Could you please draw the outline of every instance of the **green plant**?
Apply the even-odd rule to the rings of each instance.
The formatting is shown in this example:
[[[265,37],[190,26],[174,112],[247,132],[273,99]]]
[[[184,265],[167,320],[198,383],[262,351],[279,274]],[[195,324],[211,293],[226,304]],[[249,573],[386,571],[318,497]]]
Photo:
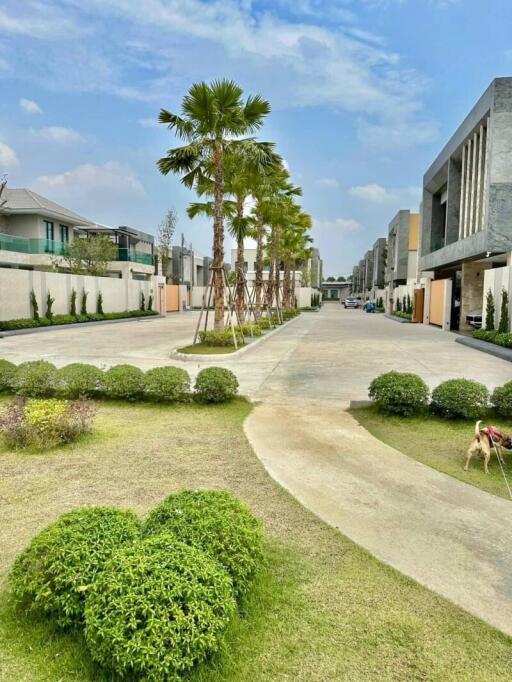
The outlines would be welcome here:
[[[508,334],[510,325],[509,319],[508,302],[508,293],[504,288],[502,291],[501,303],[500,318],[498,329],[499,334]]]
[[[114,399],[122,399],[134,401],[143,397],[145,385],[144,374],[139,368],[126,364],[121,364],[110,368],[104,374],[105,393],[107,397]]]
[[[442,383],[432,391],[432,395],[431,408],[434,413],[447,418],[458,418],[475,420],[484,416],[488,409],[489,397],[489,393],[486,387],[482,384],[473,380],[461,379],[452,379]]]
[[[263,317],[258,320],[258,326],[259,326],[261,330],[267,330],[271,328],[271,321],[267,318],[263,318]]]
[[[72,317],[76,317],[77,313],[76,300],[77,302],[77,293],[75,289],[73,288],[71,292],[70,301],[70,314]]]
[[[245,337],[250,337],[252,336],[257,337],[262,335],[262,329],[260,325],[255,323],[248,322],[244,322],[244,323],[236,328],[236,331],[240,330]]]
[[[208,367],[201,370],[196,377],[195,386],[195,397],[197,401],[207,403],[219,403],[229,401],[237,394],[239,385],[236,377],[233,372],[225,368],[215,367]]]
[[[55,298],[51,296],[50,291],[47,292],[46,303],[46,317],[50,322],[51,324],[53,317],[53,310],[52,310],[54,302],[55,302]]]
[[[85,637],[93,658],[112,674],[128,679],[141,679],[156,682],[162,680],[180,680],[183,674],[218,650],[225,630],[236,608],[228,575],[210,556],[179,541],[170,534],[146,539],[137,545],[121,549],[114,554],[87,594],[85,612]]]
[[[397,297],[396,304],[396,311],[399,312],[401,311],[401,302],[399,297]]]
[[[190,378],[188,374],[184,369],[173,367],[161,367],[148,370],[145,375],[145,394],[150,400],[158,402],[177,401],[184,401],[190,396]]]
[[[498,332],[494,330],[480,329],[476,329],[478,330],[473,331],[472,336],[478,339],[490,342],[494,342],[496,336]]]
[[[145,310],[145,297],[144,292],[141,291],[140,294],[140,310],[143,311]]]
[[[148,311],[152,311],[153,307],[153,297],[150,293],[148,300],[147,309]]]
[[[88,292],[84,289],[82,290],[81,301],[81,309],[80,311],[81,315],[87,315],[87,302]]]
[[[234,346],[234,341],[232,329],[227,329],[224,331],[217,331],[211,330],[199,332],[200,342],[208,346],[219,346],[221,347]],[[243,339],[239,332],[235,328],[235,334],[238,345],[243,345]]]
[[[28,399],[20,397],[8,404],[0,414],[0,432],[8,446],[12,448],[29,448],[43,451],[59,445],[77,440],[81,435],[89,430],[94,416],[95,410],[91,403],[77,401],[73,402],[49,398],[45,399]]]
[[[53,395],[56,386],[57,370],[53,364],[42,360],[37,361],[30,361],[22,363],[18,366],[12,380],[12,385],[14,392],[20,395],[31,397],[48,397]]]
[[[32,316],[33,320],[38,321],[40,318],[39,313],[39,309],[36,295],[34,290],[32,289],[30,293],[30,302],[32,310]]]
[[[380,410],[386,413],[407,416],[420,412],[427,407],[429,395],[429,389],[423,380],[416,374],[392,371],[380,375],[371,382],[369,389],[369,396],[375,403]]]
[[[493,294],[490,288],[486,295],[486,309],[485,328],[487,331],[491,331],[495,329],[494,319],[495,317],[495,306]]]
[[[493,340],[494,343],[503,347],[512,348],[512,333],[503,333],[497,332],[494,337]]]
[[[76,238],[66,246],[63,256],[67,266],[73,274],[83,274],[95,276],[102,276],[107,273],[109,262],[115,261],[119,253],[118,246],[112,241],[108,235],[99,235],[91,235],[86,238]]]
[[[57,383],[59,395],[70,399],[87,398],[92,398],[101,394],[104,389],[104,376],[102,370],[90,364],[74,363],[57,370]]]
[[[16,370],[16,366],[12,363],[4,359],[0,359],[0,393],[11,390],[12,388],[12,381],[14,377]]]
[[[16,560],[9,576],[13,594],[16,600],[30,609],[55,619],[59,626],[64,627],[82,622],[85,596],[115,550],[123,545],[136,543],[139,537],[139,521],[133,513],[108,508],[93,507],[76,510],[65,514],[38,534]]]
[[[104,314],[103,307],[103,297],[101,291],[99,291],[97,296],[96,309],[97,314],[102,315]]]
[[[495,388],[491,396],[491,403],[492,405],[500,416],[508,418],[512,417],[512,381],[509,381],[502,386]]]
[[[247,506],[227,491],[217,490],[187,490],[175,495],[171,495],[151,512],[143,527],[143,535],[154,535],[162,533],[170,533],[182,542],[207,552],[223,566],[232,578],[235,594],[240,595],[247,589],[256,570],[261,562],[263,537],[260,523],[253,515]]]

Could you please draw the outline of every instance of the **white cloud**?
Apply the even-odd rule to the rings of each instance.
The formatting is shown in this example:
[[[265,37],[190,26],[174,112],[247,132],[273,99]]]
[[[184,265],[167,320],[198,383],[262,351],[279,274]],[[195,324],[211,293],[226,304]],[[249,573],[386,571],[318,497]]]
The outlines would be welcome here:
[[[38,104],[34,100],[30,100],[22,97],[19,101],[20,108],[24,111],[28,113],[38,113],[38,114],[42,113],[42,110]]]
[[[71,128],[56,126],[50,126],[37,129],[30,129],[31,134],[42,139],[58,143],[62,143],[64,144],[83,141],[86,139],[77,131]]]
[[[81,198],[89,198],[93,201],[98,194],[103,198],[109,197],[113,201],[128,196],[143,196],[145,192],[144,187],[141,182],[129,167],[116,161],[109,161],[102,165],[88,164],[81,165],[72,170],[60,174],[39,176],[35,181],[34,187],[41,191],[52,191],[54,196],[57,192],[66,202],[66,197]],[[90,211],[94,209],[94,204],[90,204]]]
[[[5,169],[18,165],[18,160],[17,156],[15,152],[11,147],[4,143],[0,143],[0,173]]]
[[[155,128],[160,127],[160,125],[157,118],[155,117],[147,117],[145,118],[139,119],[138,122],[143,128]]]
[[[325,178],[321,178],[315,181],[315,184],[325,187],[330,188],[337,188],[339,185],[338,181],[334,178],[331,178],[327,177]]]
[[[321,230],[333,230],[339,232],[347,231],[348,232],[361,230],[362,226],[357,220],[353,219],[338,218],[333,220],[320,220],[314,219],[313,224],[313,228]]]
[[[421,192],[421,188],[413,186],[398,188],[387,188],[376,183],[370,183],[370,184],[351,187],[348,191],[351,196],[364,201],[377,204],[384,204],[388,203],[403,204],[403,206],[415,205],[420,202]]]
[[[39,40],[58,36],[65,39],[69,39],[80,31],[78,24],[68,17],[65,12],[51,7],[49,3],[31,2],[20,3],[12,0],[4,0],[5,7],[0,8],[0,30],[6,33],[29,36]]]

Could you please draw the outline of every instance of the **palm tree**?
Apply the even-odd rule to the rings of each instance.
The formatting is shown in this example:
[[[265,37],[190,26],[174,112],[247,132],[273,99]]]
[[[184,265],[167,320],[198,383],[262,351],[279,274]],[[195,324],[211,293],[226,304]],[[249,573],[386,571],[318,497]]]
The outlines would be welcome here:
[[[159,170],[165,175],[172,173],[180,174],[182,183],[189,188],[197,187],[209,174],[210,168],[213,184],[213,272],[215,303],[215,329],[221,332],[224,328],[224,279],[223,275],[224,259],[224,162],[226,154],[238,146],[251,146],[254,142],[253,138],[242,138],[261,127],[264,118],[270,111],[270,104],[259,95],[251,96],[244,102],[242,89],[231,80],[215,80],[210,84],[203,82],[192,85],[187,95],[182,99],[181,116],[162,109],[158,118],[178,137],[187,142],[183,146],[171,149],[158,162]]]

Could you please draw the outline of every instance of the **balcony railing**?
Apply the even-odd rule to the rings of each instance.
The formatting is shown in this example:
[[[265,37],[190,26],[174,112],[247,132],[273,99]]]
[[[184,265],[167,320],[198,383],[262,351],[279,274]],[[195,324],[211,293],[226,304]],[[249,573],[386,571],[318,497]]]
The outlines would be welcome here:
[[[29,254],[45,254],[59,256],[65,255],[67,243],[58,241],[36,238],[24,238],[0,233],[0,250]],[[153,265],[153,258],[152,254],[138,251],[134,249],[119,248],[116,260],[126,262],[133,262],[146,265]]]

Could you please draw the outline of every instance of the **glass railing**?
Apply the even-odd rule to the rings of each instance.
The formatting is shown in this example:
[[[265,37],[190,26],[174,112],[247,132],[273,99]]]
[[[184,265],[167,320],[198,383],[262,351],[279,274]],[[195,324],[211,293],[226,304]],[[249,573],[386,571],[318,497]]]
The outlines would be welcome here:
[[[10,251],[29,254],[46,254],[60,256],[65,255],[67,243],[58,241],[36,238],[25,238],[0,233],[0,250]],[[153,258],[152,254],[138,251],[134,249],[119,248],[116,260],[121,261],[128,261],[146,265],[153,265]]]
[[[4,234],[0,234],[0,250],[6,250],[20,253],[35,254],[64,255],[67,243],[53,240],[36,238],[25,238]]]
[[[126,261],[135,262],[141,264],[149,265],[153,265],[153,258],[152,254],[147,253],[134,250],[135,249],[118,248],[118,261]]]

